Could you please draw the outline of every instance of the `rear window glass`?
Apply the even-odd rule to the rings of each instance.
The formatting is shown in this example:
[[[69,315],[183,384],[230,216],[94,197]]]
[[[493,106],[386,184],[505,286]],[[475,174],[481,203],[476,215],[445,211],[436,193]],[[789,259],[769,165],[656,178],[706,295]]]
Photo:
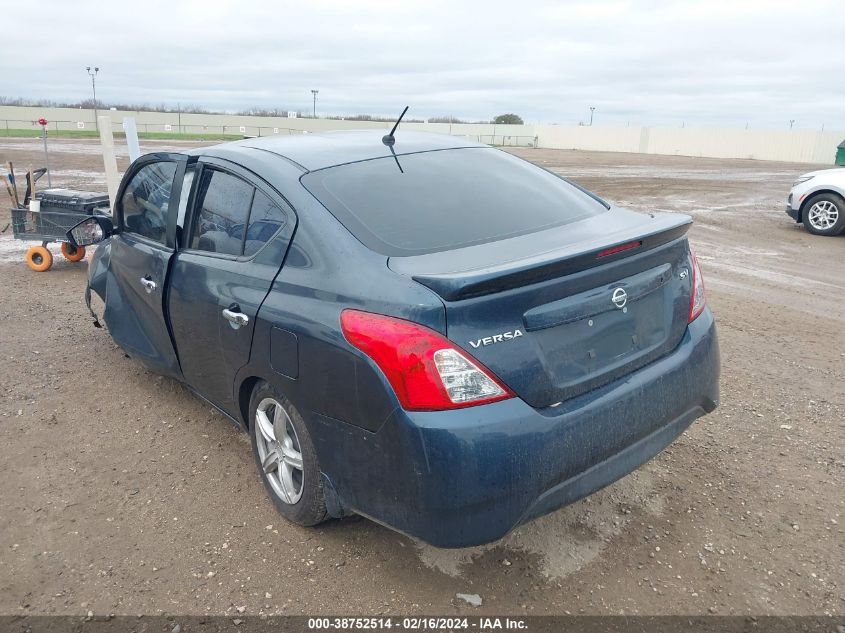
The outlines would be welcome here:
[[[605,206],[562,178],[504,152],[489,148],[467,148],[455,150],[433,151],[371,160],[318,170],[302,177],[303,185],[363,243],[373,250],[389,256],[414,255],[454,249],[508,238],[562,225],[607,211]]]

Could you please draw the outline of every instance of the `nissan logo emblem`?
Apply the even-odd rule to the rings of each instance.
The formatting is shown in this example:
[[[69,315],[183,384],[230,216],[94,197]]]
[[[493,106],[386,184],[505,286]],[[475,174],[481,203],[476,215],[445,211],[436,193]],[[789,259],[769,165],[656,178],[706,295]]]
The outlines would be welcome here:
[[[624,308],[627,302],[627,292],[623,288],[619,287],[613,291],[611,299],[613,303],[617,308],[622,309]]]

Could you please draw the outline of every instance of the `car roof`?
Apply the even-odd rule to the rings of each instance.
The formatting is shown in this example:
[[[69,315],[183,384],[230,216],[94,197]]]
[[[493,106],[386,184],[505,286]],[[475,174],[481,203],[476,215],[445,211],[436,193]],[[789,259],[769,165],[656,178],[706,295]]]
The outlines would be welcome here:
[[[307,172],[347,163],[394,156],[390,148],[381,141],[387,130],[362,130],[319,133],[307,133],[296,135],[276,135],[246,139],[221,145],[214,146],[214,154],[218,155],[260,151],[276,155],[296,164]],[[450,149],[488,146],[463,138],[444,134],[404,131],[400,129],[395,134],[395,143],[392,150],[396,155]]]

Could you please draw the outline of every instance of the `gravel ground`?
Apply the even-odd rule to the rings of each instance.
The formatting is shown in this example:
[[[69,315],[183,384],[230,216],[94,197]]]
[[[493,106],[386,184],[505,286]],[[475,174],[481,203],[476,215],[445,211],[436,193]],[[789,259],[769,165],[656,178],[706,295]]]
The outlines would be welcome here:
[[[301,614],[324,613],[709,614],[845,614],[845,310],[840,298],[845,290],[845,238],[813,238],[783,214],[785,196],[794,177],[812,167],[764,162],[520,149],[518,154],[568,176],[613,201],[638,209],[689,212],[697,221],[689,235],[703,267],[710,304],[717,317],[722,353],[722,404],[644,468],[591,497],[516,530],[504,540],[482,548],[448,551],[428,547],[363,519],[353,518],[306,530],[286,523],[276,514],[256,475],[246,436],[177,383],[148,373],[114,346],[106,332],[92,328],[83,303],[85,263],[72,264],[58,257],[50,273],[33,274],[23,263],[24,244],[0,233],[0,434],[0,614]],[[105,190],[96,143],[78,140],[51,143],[54,185]],[[0,157],[21,166],[40,163],[38,140],[0,140]],[[484,604],[473,608],[455,594],[479,594]],[[144,143],[145,151],[162,150],[165,144]],[[168,150],[196,145],[167,143]]]

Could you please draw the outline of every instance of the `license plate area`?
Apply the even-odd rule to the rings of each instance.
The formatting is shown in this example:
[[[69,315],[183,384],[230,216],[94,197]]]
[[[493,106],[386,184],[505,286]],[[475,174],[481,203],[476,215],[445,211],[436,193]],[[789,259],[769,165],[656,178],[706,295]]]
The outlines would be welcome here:
[[[671,305],[667,302],[664,289],[661,288],[629,303],[622,309],[616,308],[557,326],[530,333],[540,350],[549,376],[556,387],[565,389],[572,386],[617,370],[651,353],[665,343],[670,334],[672,320]]]

